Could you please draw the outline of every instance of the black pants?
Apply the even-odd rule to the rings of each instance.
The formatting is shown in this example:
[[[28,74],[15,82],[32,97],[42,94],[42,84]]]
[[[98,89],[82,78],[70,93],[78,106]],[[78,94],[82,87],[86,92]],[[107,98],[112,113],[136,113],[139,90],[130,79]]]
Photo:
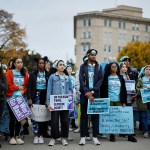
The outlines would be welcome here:
[[[19,122],[18,121],[12,111],[9,105],[7,104],[8,109],[10,117],[10,121],[9,126],[10,137],[12,137],[19,136],[21,127],[21,123]]]
[[[88,127],[88,120],[87,107],[87,103],[81,103],[81,116],[80,131],[80,135],[81,137],[85,137],[87,135]],[[99,115],[97,114],[92,114],[91,117],[93,132],[93,137],[97,137],[97,136],[99,132]]]
[[[52,111],[51,114],[51,137],[55,139],[62,137],[63,138],[68,138],[69,128],[69,112],[68,110],[64,110],[62,111]],[[60,117],[61,127],[61,132],[60,134],[59,127],[59,119]]]

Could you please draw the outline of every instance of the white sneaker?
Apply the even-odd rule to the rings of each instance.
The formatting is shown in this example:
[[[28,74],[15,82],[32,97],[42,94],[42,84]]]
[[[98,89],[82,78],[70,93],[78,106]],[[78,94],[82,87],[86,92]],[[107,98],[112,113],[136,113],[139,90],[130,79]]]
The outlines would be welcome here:
[[[55,144],[55,139],[51,138],[53,139],[50,139],[50,141],[48,145],[49,146],[54,146]]]
[[[63,146],[67,146],[68,144],[67,140],[64,138],[62,138],[62,144]]]
[[[17,143],[15,139],[13,138],[11,138],[9,144],[14,145],[18,144]]]
[[[86,144],[86,140],[85,137],[81,137],[79,144],[80,145],[85,145]]]
[[[96,138],[98,137],[93,137],[93,142],[92,143],[96,145],[100,145],[100,143],[98,139]]]
[[[73,131],[73,129],[71,128],[69,128],[69,131]]]
[[[144,138],[148,138],[148,132],[145,132],[143,135]]]
[[[36,137],[35,135],[33,143],[36,144],[40,143],[39,142],[39,139],[37,135]]]
[[[43,136],[41,136],[37,139],[39,140],[39,144],[44,144],[44,141]]]
[[[18,145],[20,145],[24,144],[24,141],[19,138],[17,138],[16,141]]]
[[[74,133],[79,133],[80,132],[80,128],[76,128],[78,129],[74,130]]]

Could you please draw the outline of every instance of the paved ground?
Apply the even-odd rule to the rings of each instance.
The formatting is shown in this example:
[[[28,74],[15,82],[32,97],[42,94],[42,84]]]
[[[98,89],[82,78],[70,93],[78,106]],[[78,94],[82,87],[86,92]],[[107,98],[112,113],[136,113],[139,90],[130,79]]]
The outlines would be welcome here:
[[[127,141],[127,138],[121,138],[117,136],[116,137],[116,142],[113,143],[109,141],[108,135],[107,138],[108,139],[100,139],[102,145],[98,146],[93,145],[91,141],[87,141],[87,144],[83,146],[78,145],[79,139],[79,133],[76,133],[70,132],[70,136],[74,138],[74,140],[69,142],[69,145],[67,146],[62,146],[60,142],[57,142],[55,146],[51,147],[48,146],[49,139],[45,138],[45,144],[41,145],[35,145],[31,142],[33,142],[33,135],[26,136],[24,140],[26,144],[22,145],[9,145],[7,140],[5,142],[3,137],[0,138],[0,143],[2,144],[2,148],[0,149],[9,150],[150,150],[150,137],[146,139],[142,137],[138,132],[137,137],[138,142],[136,143],[132,143]]]

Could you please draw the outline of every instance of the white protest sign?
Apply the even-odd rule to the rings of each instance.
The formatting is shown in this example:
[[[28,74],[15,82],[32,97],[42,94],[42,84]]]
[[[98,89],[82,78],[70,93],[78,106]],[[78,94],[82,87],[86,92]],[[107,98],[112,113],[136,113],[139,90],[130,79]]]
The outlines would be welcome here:
[[[49,111],[48,110],[45,106],[46,105],[43,105],[33,104],[33,107],[31,107],[32,115],[31,114],[31,119],[38,122],[45,122],[50,120],[51,118],[51,112]]]
[[[74,99],[73,95],[69,94],[64,94],[66,95],[50,95],[50,101],[51,111],[64,110],[73,110],[74,108]]]

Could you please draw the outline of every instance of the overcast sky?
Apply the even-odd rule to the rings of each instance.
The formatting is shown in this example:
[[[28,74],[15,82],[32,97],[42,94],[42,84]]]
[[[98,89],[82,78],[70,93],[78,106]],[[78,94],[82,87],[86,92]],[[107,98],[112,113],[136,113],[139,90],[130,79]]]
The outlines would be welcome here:
[[[26,42],[28,43],[28,48],[34,50],[38,51],[42,56],[48,56],[52,60],[58,59],[62,59],[66,61],[67,58],[71,58],[75,61],[74,49],[75,43],[73,29],[73,18],[77,13],[91,11],[102,11],[102,9],[111,8],[115,7],[117,5],[128,5],[136,7],[140,7],[143,8],[143,17],[150,18],[150,0],[0,0],[0,9],[3,9],[9,12],[14,14],[14,20],[22,26],[20,27],[26,28],[27,34]]]

